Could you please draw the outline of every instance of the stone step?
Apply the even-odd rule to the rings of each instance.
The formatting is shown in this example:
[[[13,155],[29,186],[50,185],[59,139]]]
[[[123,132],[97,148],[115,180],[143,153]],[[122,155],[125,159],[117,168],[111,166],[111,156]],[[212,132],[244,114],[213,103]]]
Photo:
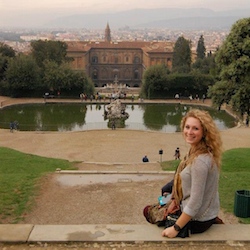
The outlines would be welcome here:
[[[250,225],[242,224],[228,224],[214,225],[207,231],[201,234],[196,234],[184,239],[180,238],[175,238],[171,239],[161,236],[162,228],[156,226],[151,224],[139,225],[117,224],[111,224],[107,225],[99,224],[94,225],[90,224],[80,225],[42,225],[20,224],[0,224],[0,242],[3,243],[9,242],[13,243],[28,242],[55,242],[115,242],[169,242],[174,243],[174,242],[186,244],[187,242],[200,243],[223,243],[229,245],[246,244],[250,244]]]

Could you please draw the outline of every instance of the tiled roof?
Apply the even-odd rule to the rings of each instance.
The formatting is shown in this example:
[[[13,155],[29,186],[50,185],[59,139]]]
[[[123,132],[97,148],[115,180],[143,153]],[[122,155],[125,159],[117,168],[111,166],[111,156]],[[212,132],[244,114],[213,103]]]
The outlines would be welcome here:
[[[72,42],[74,41],[66,43],[68,44],[68,50],[69,52],[78,51],[82,51],[82,52],[90,50],[91,48],[102,49],[141,49],[148,53],[150,52],[161,53],[168,52],[172,52],[173,50],[173,43],[169,42],[156,42],[136,41],[128,41],[110,42],[106,42],[102,41],[98,42],[89,41],[84,41]]]
[[[72,42],[67,42],[68,47],[67,50],[69,52],[85,52],[89,50],[90,48],[91,50],[91,48],[88,43],[89,42],[84,42],[76,41],[78,42],[70,41]]]

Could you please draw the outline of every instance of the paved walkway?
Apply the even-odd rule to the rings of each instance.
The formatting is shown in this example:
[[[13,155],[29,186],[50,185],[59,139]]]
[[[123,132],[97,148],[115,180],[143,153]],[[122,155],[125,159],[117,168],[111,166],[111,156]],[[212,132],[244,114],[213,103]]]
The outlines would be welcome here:
[[[121,102],[124,103],[136,104],[145,103],[185,103],[190,105],[194,104],[195,105],[201,105],[210,106],[211,104],[210,98],[204,101],[206,102],[194,100],[191,102],[188,100],[184,100],[166,99],[162,99],[152,100],[146,99],[142,101],[138,99],[137,99],[133,101],[130,99],[121,99]],[[34,103],[45,103],[45,100],[42,98],[12,98],[8,97],[0,96],[0,108],[3,107],[15,104]],[[46,99],[46,103],[87,103],[85,104],[93,103],[91,104],[98,103],[110,103],[110,99],[106,98],[106,99],[89,101],[89,99],[85,101],[86,100],[82,101],[79,99],[70,99],[56,98],[52,98],[50,99]]]
[[[243,245],[241,246],[250,244],[250,225],[245,225],[241,224],[235,225],[213,225],[206,233],[193,235],[187,238],[177,238],[171,239],[161,236],[162,228],[150,224],[146,225],[123,225],[119,224],[105,225],[100,224],[92,225],[35,225],[23,224],[15,225],[9,224],[7,225],[0,225],[0,242],[18,243],[23,242],[55,242],[76,242],[80,241],[85,242],[160,242],[168,241],[173,242],[191,242],[202,243],[206,242],[207,244],[219,242],[228,245],[235,245],[240,243]]]

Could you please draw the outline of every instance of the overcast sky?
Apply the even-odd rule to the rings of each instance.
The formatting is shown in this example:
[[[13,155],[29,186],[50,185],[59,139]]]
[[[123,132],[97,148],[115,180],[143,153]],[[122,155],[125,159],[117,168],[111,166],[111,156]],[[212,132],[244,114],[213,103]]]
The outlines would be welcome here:
[[[75,9],[79,11],[95,12],[115,10],[123,10],[135,8],[175,8],[175,7],[182,8],[201,8],[199,7],[209,8],[215,10],[225,10],[237,8],[250,8],[250,0],[127,0],[123,1],[115,0],[0,0],[0,7],[1,11],[23,11],[48,8],[53,9],[62,9],[66,10]]]
[[[57,17],[82,13],[92,13],[111,12],[139,8],[208,8],[217,11],[236,9],[243,9],[250,8],[250,0],[120,0],[50,0],[0,0],[0,26],[7,23],[11,24],[17,22],[22,22],[21,18],[29,20],[33,20],[38,22],[42,19],[48,19]],[[31,17],[38,18],[37,19],[31,19]]]

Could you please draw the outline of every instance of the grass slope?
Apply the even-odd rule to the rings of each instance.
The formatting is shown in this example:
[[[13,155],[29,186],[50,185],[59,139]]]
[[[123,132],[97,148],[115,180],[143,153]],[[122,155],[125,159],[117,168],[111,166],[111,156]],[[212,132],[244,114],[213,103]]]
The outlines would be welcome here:
[[[32,204],[32,200],[36,194],[39,189],[38,182],[40,178],[47,173],[54,172],[57,168],[66,169],[70,169],[72,164],[67,161],[58,159],[51,159],[23,153],[11,149],[5,148],[0,148],[0,162],[1,160],[0,169],[0,223],[14,223],[21,219],[22,214],[29,208],[29,204]]]

